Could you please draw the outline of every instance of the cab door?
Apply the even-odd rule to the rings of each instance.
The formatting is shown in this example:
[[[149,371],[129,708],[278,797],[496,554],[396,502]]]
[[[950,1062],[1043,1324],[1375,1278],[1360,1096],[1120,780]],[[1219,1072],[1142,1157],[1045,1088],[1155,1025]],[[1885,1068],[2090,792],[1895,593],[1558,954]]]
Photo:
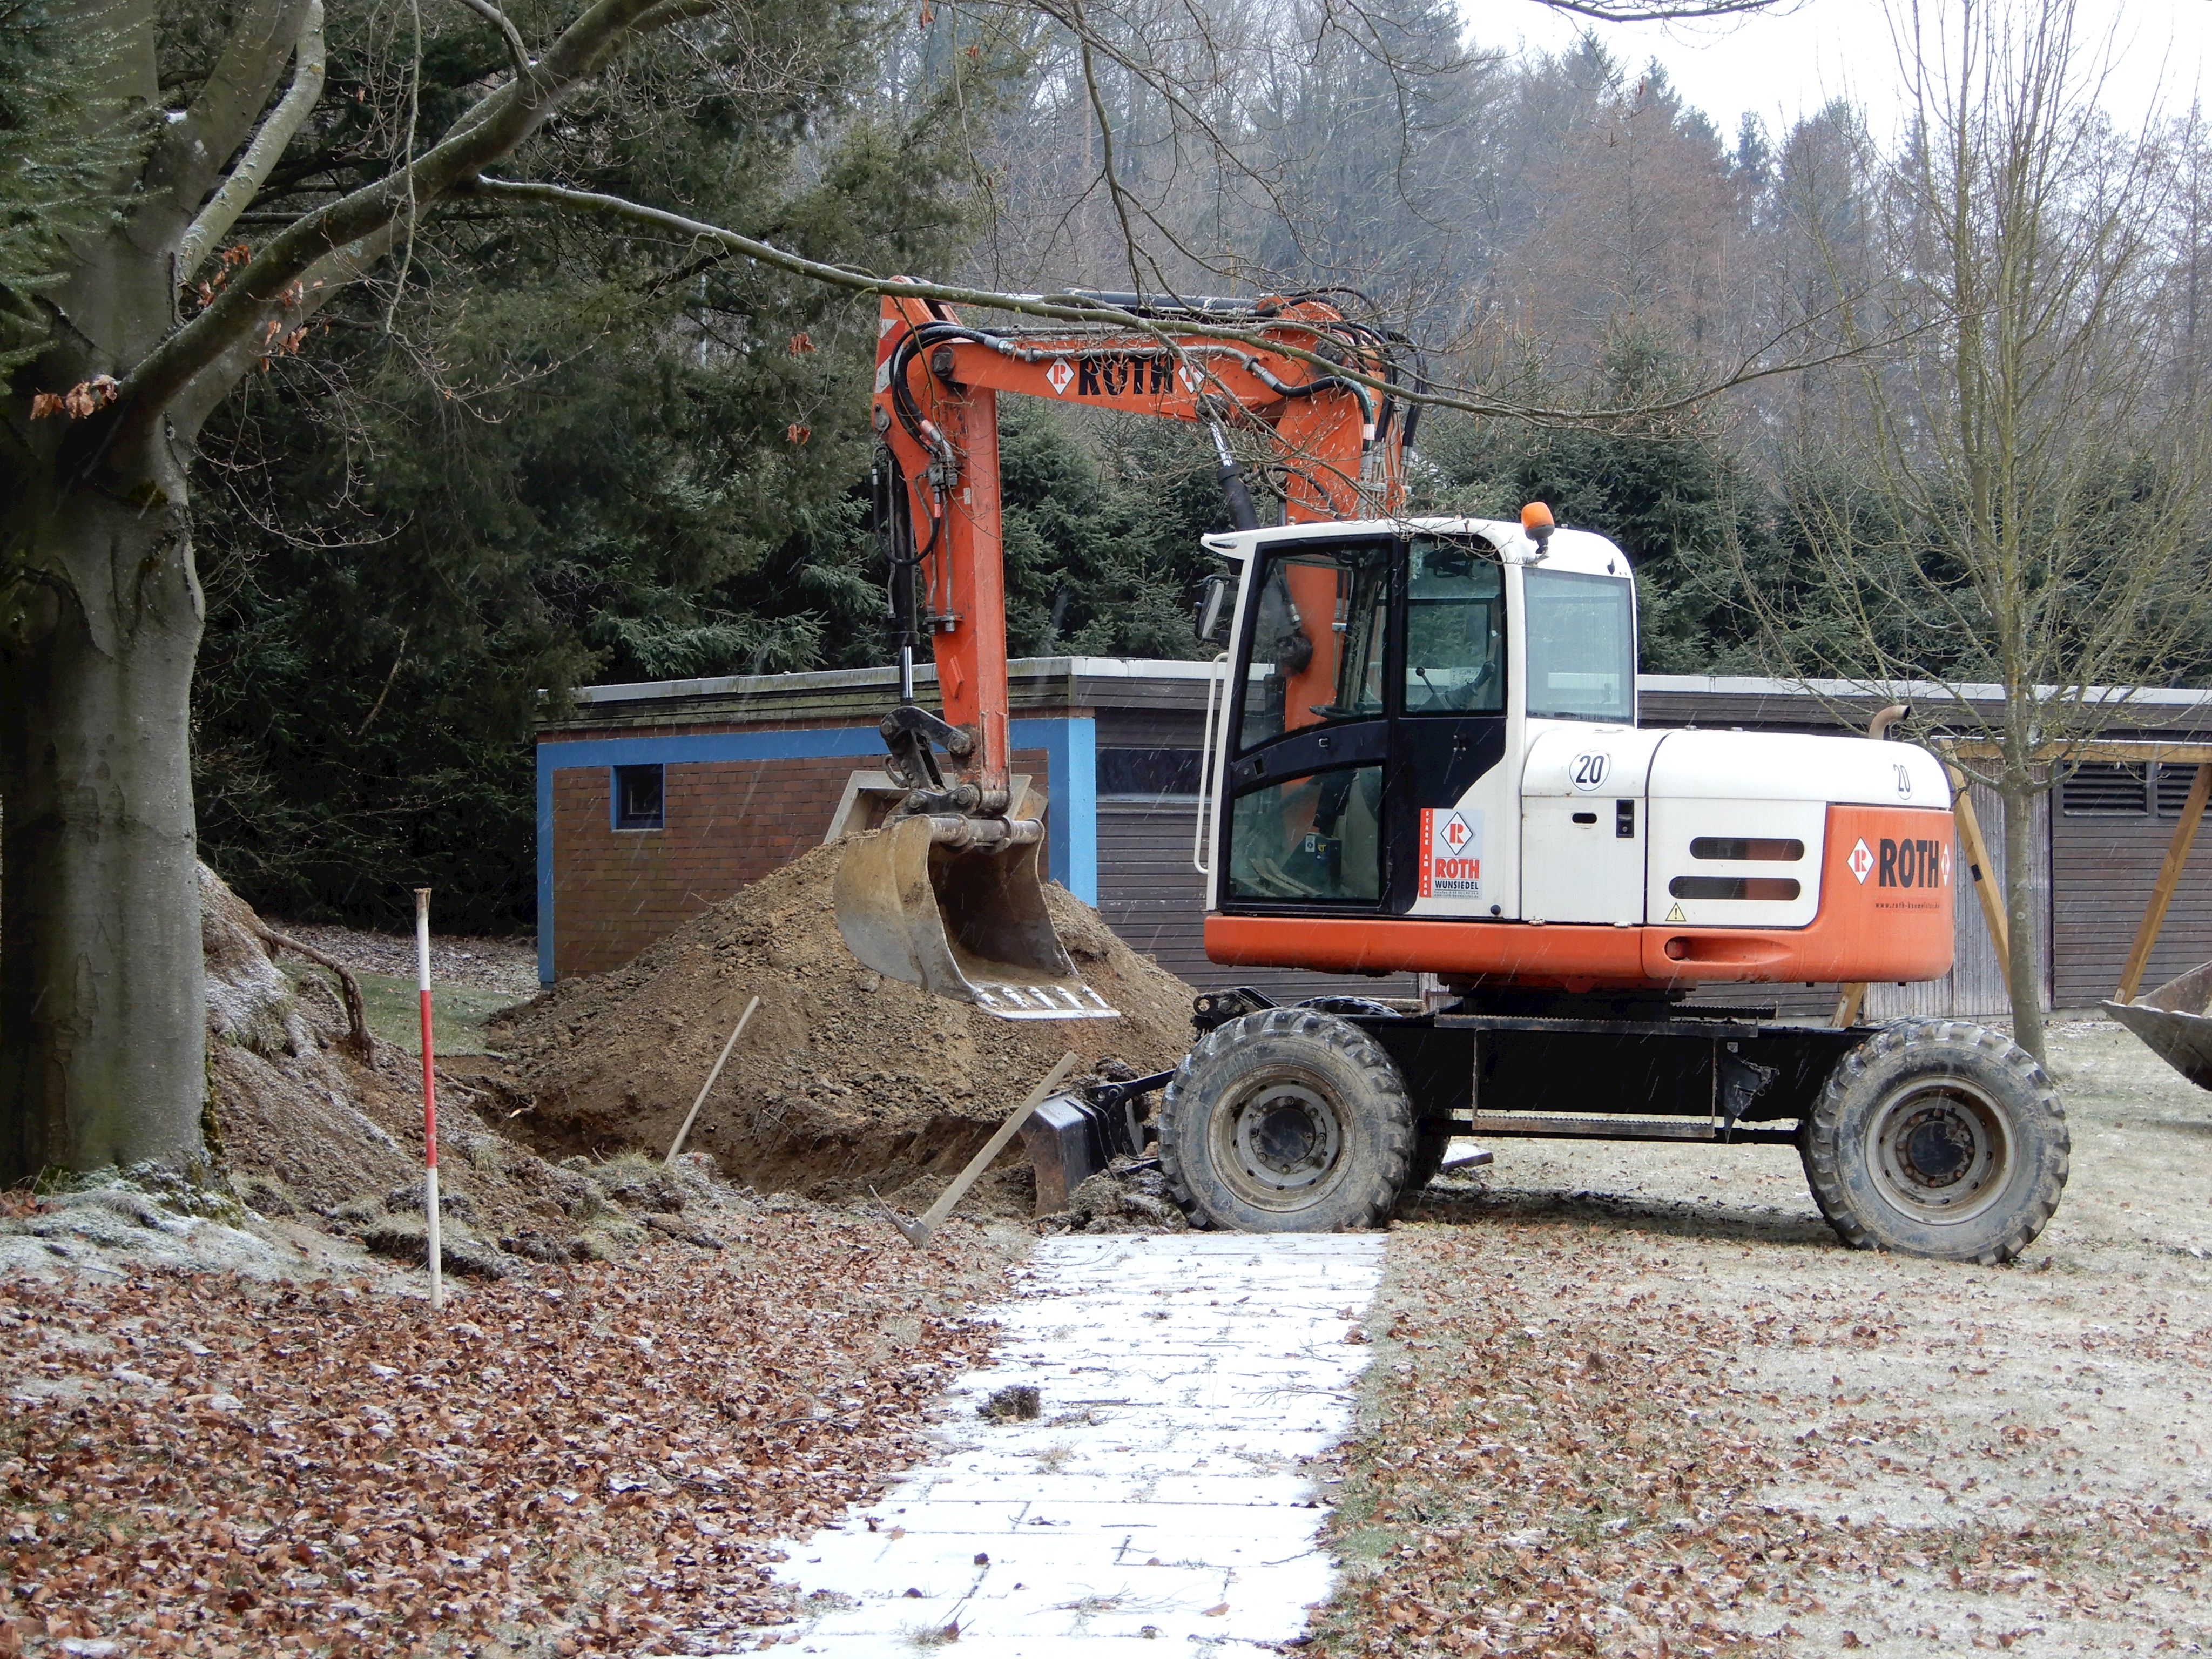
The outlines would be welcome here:
[[[1395,849],[1389,909],[1398,915],[1484,918],[1513,915],[1518,811],[1507,768],[1507,627],[1504,570],[1489,545],[1477,538],[1419,535],[1407,543],[1401,586],[1402,664],[1389,792]]]
[[[1243,670],[1231,718],[1224,848],[1217,878],[1216,905],[1231,913],[1320,915],[1377,911],[1390,889],[1392,815],[1383,778],[1389,750],[1390,619],[1395,544],[1388,538],[1289,540],[1261,550],[1243,634]]]

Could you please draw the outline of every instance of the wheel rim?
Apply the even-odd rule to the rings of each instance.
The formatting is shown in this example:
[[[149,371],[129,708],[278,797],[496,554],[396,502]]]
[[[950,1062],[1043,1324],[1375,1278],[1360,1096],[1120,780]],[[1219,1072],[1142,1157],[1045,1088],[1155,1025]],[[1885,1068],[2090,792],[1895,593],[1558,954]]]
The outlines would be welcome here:
[[[1917,1220],[1936,1224],[1957,1224],[1972,1219],[2002,1198],[2012,1170],[2015,1151],[2007,1116],[1990,1095],[1964,1079],[1917,1079],[1890,1093],[1869,1119],[1866,1144],[1867,1164],[1878,1189],[1893,1206]]]
[[[1346,1133],[1340,1111],[1327,1092],[1307,1080],[1275,1077],[1249,1085],[1213,1113],[1211,1129],[1214,1166],[1241,1200],[1261,1208],[1279,1211],[1303,1210],[1320,1201],[1335,1185],[1345,1163]]]

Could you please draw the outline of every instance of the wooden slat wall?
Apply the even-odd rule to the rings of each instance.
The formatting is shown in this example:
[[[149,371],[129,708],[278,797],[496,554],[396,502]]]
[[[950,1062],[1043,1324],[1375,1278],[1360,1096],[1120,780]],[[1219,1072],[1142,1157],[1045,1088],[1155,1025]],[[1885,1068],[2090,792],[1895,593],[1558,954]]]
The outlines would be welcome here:
[[[2123,818],[2069,816],[2060,807],[2053,811],[2053,847],[2063,877],[2054,903],[2052,923],[2055,992],[2061,1007],[2089,1007],[2113,995],[2125,957],[2178,821],[2172,816]],[[2212,833],[2201,829],[2168,910],[2138,995],[2212,957]]]

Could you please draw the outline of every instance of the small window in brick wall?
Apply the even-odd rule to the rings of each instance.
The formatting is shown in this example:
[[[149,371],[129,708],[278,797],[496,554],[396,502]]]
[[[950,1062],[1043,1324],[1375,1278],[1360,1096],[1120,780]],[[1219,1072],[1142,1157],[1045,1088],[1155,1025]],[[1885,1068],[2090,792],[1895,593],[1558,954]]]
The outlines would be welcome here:
[[[657,763],[613,767],[614,828],[620,830],[658,830],[665,827],[664,766]]]

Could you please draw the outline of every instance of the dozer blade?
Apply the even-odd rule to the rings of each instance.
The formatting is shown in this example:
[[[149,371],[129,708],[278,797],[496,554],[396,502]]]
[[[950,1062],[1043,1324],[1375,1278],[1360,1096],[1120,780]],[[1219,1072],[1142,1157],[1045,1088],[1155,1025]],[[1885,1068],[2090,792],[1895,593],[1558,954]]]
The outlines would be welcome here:
[[[854,956],[871,969],[1011,1020],[1118,1018],[1117,1012],[1079,977],[1051,926],[1037,867],[1037,838],[961,845],[975,828],[961,820],[913,817],[848,841],[832,887],[840,933]]]

